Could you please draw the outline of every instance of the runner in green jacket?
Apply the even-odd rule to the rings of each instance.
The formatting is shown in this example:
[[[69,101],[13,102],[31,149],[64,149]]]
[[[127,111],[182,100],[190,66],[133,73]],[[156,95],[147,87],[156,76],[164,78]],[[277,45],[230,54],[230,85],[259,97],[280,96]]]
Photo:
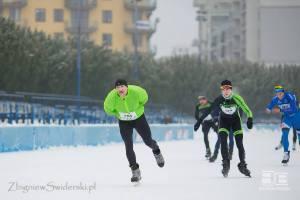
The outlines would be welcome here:
[[[129,121],[137,119],[143,115],[144,113],[144,106],[148,100],[148,96],[146,91],[142,88],[137,86],[132,85],[128,85],[127,90],[128,90],[127,94],[123,97],[119,95],[119,91],[117,89],[113,89],[108,95],[105,100],[104,105],[104,109],[107,114],[116,116],[119,120]]]
[[[227,177],[230,167],[230,162],[228,154],[228,150],[227,139],[230,131],[232,131],[234,135],[239,153],[240,162],[238,165],[239,171],[245,175],[250,177],[250,172],[247,168],[247,165],[245,159],[245,152],[243,144],[243,134],[240,113],[240,108],[247,116],[247,126],[250,130],[253,126],[253,115],[251,111],[247,105],[242,97],[232,92],[232,86],[231,81],[227,80],[223,80],[221,84],[222,95],[221,95],[215,99],[211,107],[204,112],[202,116],[198,120],[194,127],[196,131],[207,115],[209,115],[212,109],[220,108],[219,127],[218,131],[221,142],[221,150],[223,161],[223,168],[222,172],[225,178]]]
[[[148,99],[148,95],[146,91],[141,87],[132,85],[128,85],[126,80],[118,79],[115,83],[115,87],[107,96],[104,102],[104,110],[108,115],[112,115],[118,118],[119,122],[120,133],[125,144],[127,158],[129,162],[129,165],[132,171],[132,175],[131,182],[136,182],[140,181],[141,177],[139,166],[136,161],[136,157],[133,148],[133,129],[135,129],[141,137],[146,145],[152,149],[154,156],[159,167],[164,167],[164,159],[162,155],[159,147],[156,141],[152,139],[151,132],[149,125],[144,114],[144,107]]]

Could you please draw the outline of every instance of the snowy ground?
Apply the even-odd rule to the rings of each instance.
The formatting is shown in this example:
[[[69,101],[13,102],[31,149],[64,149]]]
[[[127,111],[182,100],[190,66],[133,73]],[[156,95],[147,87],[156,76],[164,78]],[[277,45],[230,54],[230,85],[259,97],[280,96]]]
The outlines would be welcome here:
[[[228,179],[223,178],[220,172],[221,168],[220,155],[216,163],[210,163],[204,159],[204,145],[201,136],[192,141],[164,142],[160,144],[166,160],[166,167],[161,169],[156,166],[151,151],[141,144],[136,144],[135,148],[138,160],[141,167],[143,179],[141,185],[135,187],[129,182],[130,174],[122,143],[99,147],[57,148],[32,152],[0,153],[0,198],[7,200],[51,200],[68,199],[72,200],[87,199],[111,200],[187,200],[210,199],[251,200],[258,199],[287,200],[300,199],[300,157],[299,146],[297,152],[292,152],[289,166],[285,167],[281,165],[282,151],[275,151],[273,147],[279,143],[279,132],[253,130],[249,133],[245,133],[245,144],[248,166],[252,173],[253,178],[247,178],[239,173],[236,166],[238,162],[236,148]],[[78,185],[81,183],[92,191],[75,189],[66,190],[65,185]],[[215,139],[215,133],[211,133],[211,142]],[[59,186],[65,190],[59,191]],[[38,188],[44,186],[44,189]]]

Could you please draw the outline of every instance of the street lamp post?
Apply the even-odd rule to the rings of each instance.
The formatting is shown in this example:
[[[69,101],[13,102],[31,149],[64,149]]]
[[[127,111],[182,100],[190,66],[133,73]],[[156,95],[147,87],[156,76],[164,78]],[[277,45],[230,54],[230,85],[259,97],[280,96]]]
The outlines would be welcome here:
[[[79,0],[80,2],[80,4],[78,12],[78,21],[77,44],[77,58],[76,62],[77,76],[77,85],[76,89],[77,99],[77,111],[78,123],[79,121],[80,109],[80,105],[81,87],[81,19],[82,5],[82,1],[84,0]]]
[[[133,79],[136,81],[140,80],[139,79],[139,60],[138,43],[139,35],[137,21],[138,23],[138,5],[136,4],[142,0],[133,0],[132,2],[134,5],[134,18],[134,28],[133,43],[134,47],[133,62]]]
[[[207,11],[200,9],[197,12],[198,30],[198,49],[199,63],[202,64],[200,63],[204,60],[202,59],[206,59],[206,52],[203,52],[207,50],[206,45],[204,49],[204,41],[203,34],[204,24],[207,20]]]

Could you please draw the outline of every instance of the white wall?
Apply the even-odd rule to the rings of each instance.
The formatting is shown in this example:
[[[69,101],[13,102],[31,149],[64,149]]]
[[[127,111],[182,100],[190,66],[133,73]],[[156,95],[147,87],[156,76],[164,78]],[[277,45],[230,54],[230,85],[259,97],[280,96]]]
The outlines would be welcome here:
[[[253,62],[257,62],[259,59],[259,34],[258,36],[259,32],[258,26],[259,22],[259,13],[260,1],[258,0],[248,0],[246,6],[247,4],[246,15],[246,59],[249,61]]]
[[[261,62],[270,63],[285,63],[300,64],[300,6],[292,6],[290,7],[262,7],[260,15],[260,50],[261,48],[260,56]]]

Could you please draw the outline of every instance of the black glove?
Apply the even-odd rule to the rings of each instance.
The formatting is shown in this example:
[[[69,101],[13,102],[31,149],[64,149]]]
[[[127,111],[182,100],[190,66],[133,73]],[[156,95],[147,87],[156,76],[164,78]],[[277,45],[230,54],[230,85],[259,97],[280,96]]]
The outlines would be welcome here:
[[[248,129],[252,129],[253,125],[253,118],[251,117],[249,117],[247,121],[247,127]]]
[[[199,128],[201,124],[201,121],[198,120],[195,124],[194,127],[194,131],[197,131]]]

